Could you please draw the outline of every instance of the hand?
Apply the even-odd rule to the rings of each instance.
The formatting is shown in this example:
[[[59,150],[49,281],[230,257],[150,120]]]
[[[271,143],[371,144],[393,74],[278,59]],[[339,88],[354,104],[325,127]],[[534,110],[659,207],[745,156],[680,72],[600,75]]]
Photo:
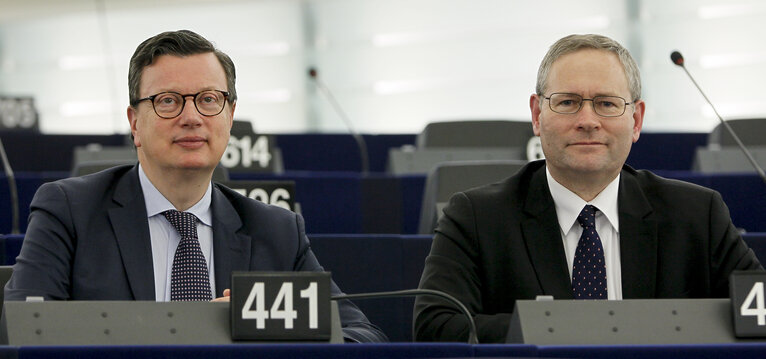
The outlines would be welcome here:
[[[213,302],[230,302],[231,289],[225,289],[223,292],[223,297],[216,298],[211,301]]]

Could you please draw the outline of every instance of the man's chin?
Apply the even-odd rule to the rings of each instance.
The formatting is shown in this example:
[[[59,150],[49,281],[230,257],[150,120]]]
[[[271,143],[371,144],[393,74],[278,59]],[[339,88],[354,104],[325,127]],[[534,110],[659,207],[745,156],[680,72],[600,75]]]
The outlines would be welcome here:
[[[179,164],[176,168],[180,170],[195,172],[213,171],[217,164],[212,164],[208,162],[196,161],[188,161]]]
[[[610,164],[605,162],[603,159],[599,161],[582,161],[571,166],[572,172],[578,173],[584,176],[599,174],[603,174],[605,175],[613,172],[618,173],[621,167],[616,167]]]

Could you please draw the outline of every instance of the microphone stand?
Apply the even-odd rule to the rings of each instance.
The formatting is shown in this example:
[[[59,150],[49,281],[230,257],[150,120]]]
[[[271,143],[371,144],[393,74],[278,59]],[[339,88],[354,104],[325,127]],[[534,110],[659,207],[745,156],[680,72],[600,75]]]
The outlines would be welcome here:
[[[12,227],[11,234],[19,234],[19,203],[15,177],[6,154],[2,139],[0,139],[0,159],[2,162],[9,186],[9,192],[11,197],[12,223]]]
[[[361,162],[361,170],[363,175],[367,175],[369,172],[369,158],[366,143],[363,138],[354,128],[349,118],[329,89],[320,79],[316,70],[312,68],[309,71],[309,76],[313,81],[318,89],[323,93],[335,111],[343,121],[347,127],[350,133],[356,142],[360,152]]]
[[[723,125],[733,138],[748,160],[754,168],[765,184],[766,182],[766,174],[740,139],[727,122],[723,120],[722,116],[718,112],[712,102],[708,98],[704,92],[684,65],[684,60],[682,56],[678,51],[674,51],[671,55],[671,59],[673,63],[682,68],[706,101],[711,107],[722,125]]]
[[[470,312],[464,304],[457,299],[450,295],[440,291],[428,289],[409,289],[407,290],[369,293],[349,294],[344,294],[330,297],[332,300],[353,299],[367,299],[374,298],[397,297],[411,297],[421,295],[430,295],[440,297],[446,299],[454,304],[467,317],[469,324],[469,333],[468,344],[478,344],[477,331],[475,322]]]

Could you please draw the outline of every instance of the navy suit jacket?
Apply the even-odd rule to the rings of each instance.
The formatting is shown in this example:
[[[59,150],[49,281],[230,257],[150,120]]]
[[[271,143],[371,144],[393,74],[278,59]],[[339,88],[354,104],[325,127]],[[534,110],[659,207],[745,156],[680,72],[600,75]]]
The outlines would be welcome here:
[[[474,314],[480,343],[501,342],[505,340],[516,299],[533,299],[538,295],[550,295],[558,299],[573,299],[570,276],[554,203],[548,187],[543,160],[529,164],[504,181],[455,194],[439,220],[430,253],[426,260],[419,287],[444,291],[462,301]],[[619,234],[623,299],[728,297],[728,276],[734,270],[762,269],[755,255],[746,245],[731,221],[728,210],[717,192],[697,185],[659,177],[650,172],[623,166],[618,193]],[[416,340],[437,341],[466,341],[468,321],[450,305],[431,297],[418,297],[415,306],[414,328]]]
[[[45,184],[39,188],[32,201],[28,228],[11,278],[5,288],[5,300],[23,300],[28,296],[41,296],[48,300],[155,300],[153,263],[146,207],[138,176],[138,166],[120,166],[91,175],[65,179]],[[231,271],[324,271],[310,248],[302,217],[292,212],[247,198],[220,184],[214,184],[212,192],[213,250],[215,271],[216,297],[221,297],[224,289],[231,288]],[[386,337],[352,302],[339,301],[339,309],[345,335],[348,339],[364,342],[387,341]],[[340,289],[332,282],[332,295],[341,294]]]

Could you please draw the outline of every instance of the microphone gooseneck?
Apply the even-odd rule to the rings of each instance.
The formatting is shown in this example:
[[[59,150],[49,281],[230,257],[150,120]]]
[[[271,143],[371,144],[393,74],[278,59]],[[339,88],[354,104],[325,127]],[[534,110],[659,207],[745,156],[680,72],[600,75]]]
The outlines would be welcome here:
[[[12,227],[11,234],[19,234],[19,203],[15,177],[6,154],[2,140],[0,138],[0,156],[9,185],[9,191],[11,199],[12,221]]]
[[[366,143],[363,137],[357,132],[343,109],[335,98],[330,90],[321,80],[318,75],[316,68],[311,67],[308,71],[308,76],[316,86],[325,96],[335,111],[343,121],[352,136],[356,142],[360,152],[361,162],[361,170],[364,175],[369,174],[369,158]]]
[[[392,297],[411,297],[421,295],[428,295],[440,297],[446,299],[454,304],[466,317],[469,323],[469,333],[468,344],[478,344],[477,330],[475,322],[470,312],[464,304],[454,297],[441,291],[426,289],[410,289],[404,290],[381,292],[336,295],[331,297],[332,300],[355,299],[366,299]]]
[[[740,139],[731,127],[722,117],[718,112],[712,102],[708,98],[704,92],[684,65],[684,59],[682,54],[678,51],[673,51],[671,54],[671,61],[676,65],[682,68],[706,101],[711,107],[716,116],[733,138],[746,157],[763,181],[766,183],[766,174]]]

